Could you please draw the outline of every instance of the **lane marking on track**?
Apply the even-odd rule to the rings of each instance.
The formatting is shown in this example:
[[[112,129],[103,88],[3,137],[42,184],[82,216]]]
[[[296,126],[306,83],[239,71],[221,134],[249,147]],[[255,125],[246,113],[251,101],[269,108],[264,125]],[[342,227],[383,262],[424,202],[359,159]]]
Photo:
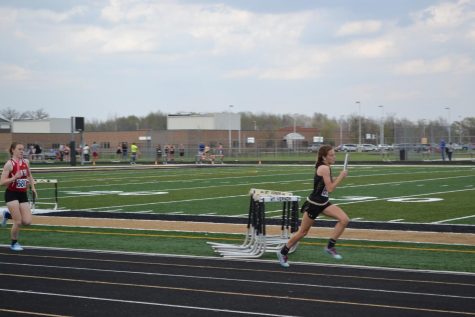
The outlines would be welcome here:
[[[105,269],[101,269],[82,267],[59,266],[55,265],[45,265],[24,263],[0,262],[1,264],[6,265],[45,268],[70,270],[85,271],[91,271],[107,273],[113,273],[152,276],[162,276],[188,279],[211,280],[217,280],[229,282],[239,282],[255,284],[283,285],[292,286],[297,286],[319,288],[339,289],[355,291],[388,293],[410,295],[430,296],[448,298],[471,299],[475,299],[475,296],[467,296],[433,293],[402,291],[393,290],[341,286],[334,285],[334,282],[330,282],[331,285],[316,284],[275,281],[242,279],[238,278],[227,278],[212,276],[202,276],[179,274],[162,273],[119,270]],[[50,278],[47,276],[43,276],[35,275],[39,278]],[[0,275],[10,275],[7,273],[0,273]]]
[[[175,291],[199,293],[232,296],[249,297],[267,299],[289,300],[303,302],[315,302],[367,307],[376,308],[383,308],[408,311],[430,312],[447,314],[466,315],[475,315],[474,312],[457,311],[451,310],[435,309],[420,307],[413,307],[390,305],[367,303],[332,300],[328,300],[317,298],[294,297],[288,296],[272,295],[252,293],[235,292],[227,291],[220,291],[205,289],[197,289],[181,287],[168,287],[164,286],[136,284],[112,282],[96,281],[76,279],[55,278],[49,277],[39,277],[30,275],[8,274],[9,276],[32,279],[60,281],[66,282],[90,284],[114,286],[135,287],[155,289],[162,289]],[[102,298],[85,296],[62,294],[35,292],[33,291],[0,289],[2,291],[20,293],[33,293],[54,296],[101,300],[126,302],[159,305],[165,305],[171,307],[169,304],[131,301],[120,299]],[[187,306],[192,309],[227,311],[222,309],[193,306]],[[243,314],[249,314],[249,312],[237,311],[232,311]],[[253,315],[266,315],[261,313],[253,313]],[[0,273],[0,275],[8,275],[6,274]]]
[[[62,315],[52,314],[35,312],[27,311],[16,310],[0,308],[0,312],[5,312],[9,313],[25,315],[32,316],[38,316],[57,317],[70,317],[72,316]]]
[[[258,272],[276,274],[281,274],[290,276],[294,275],[318,277],[333,277],[363,280],[390,281],[441,285],[464,286],[475,287],[474,284],[455,282],[428,280],[407,279],[365,276],[359,275],[331,274],[326,273],[304,272],[289,272],[276,269],[274,270],[266,269],[246,268],[229,266],[199,265],[175,263],[163,262],[149,262],[139,261],[102,259],[65,256],[35,255],[12,255],[12,253],[0,253],[3,255],[17,256],[25,258],[54,259],[107,263],[116,263],[151,266],[179,267],[186,268],[195,268],[227,271],[250,272]],[[429,274],[475,276],[475,273],[463,272],[431,271],[394,268],[390,268],[334,264],[324,264],[296,262],[295,264],[306,266],[329,267],[338,267],[376,271],[407,272],[416,272],[422,275]],[[233,263],[242,262],[235,259],[226,259],[213,257],[187,256],[136,253],[128,252],[98,251],[94,252],[100,254],[155,256],[157,257],[178,258],[208,260],[222,262],[224,261]],[[93,253],[93,252],[74,249],[60,249],[63,250],[81,253]],[[258,260],[254,259],[253,262],[262,263],[275,263],[275,261],[263,260]],[[247,258],[245,262],[249,262]]]
[[[28,294],[48,296],[62,297],[69,298],[90,300],[111,302],[115,302],[131,304],[147,305],[167,307],[176,308],[196,310],[207,311],[230,313],[242,314],[249,315],[270,316],[277,317],[297,317],[294,315],[283,315],[263,313],[259,313],[248,311],[241,311],[225,309],[221,309],[204,307],[183,305],[177,305],[161,303],[154,302],[134,301],[129,300],[108,298],[87,296],[74,295],[53,293],[45,292],[38,292],[26,290],[18,290],[0,289],[0,291],[13,293],[20,294]]]

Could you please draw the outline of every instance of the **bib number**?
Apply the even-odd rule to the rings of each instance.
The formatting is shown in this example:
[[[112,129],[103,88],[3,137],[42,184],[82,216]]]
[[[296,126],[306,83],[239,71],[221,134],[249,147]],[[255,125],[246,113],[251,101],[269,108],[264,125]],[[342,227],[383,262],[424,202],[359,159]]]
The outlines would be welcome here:
[[[321,194],[321,196],[325,197],[329,197],[329,196],[328,192],[326,188],[324,188]]]
[[[27,187],[28,180],[26,179],[17,179],[16,182],[16,188],[21,189],[23,189]]]

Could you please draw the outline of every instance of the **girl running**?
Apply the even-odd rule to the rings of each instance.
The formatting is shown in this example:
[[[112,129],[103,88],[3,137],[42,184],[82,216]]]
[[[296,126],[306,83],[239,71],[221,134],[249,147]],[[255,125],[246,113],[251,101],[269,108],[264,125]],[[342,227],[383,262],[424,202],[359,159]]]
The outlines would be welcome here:
[[[10,249],[14,251],[22,251],[23,249],[17,241],[21,225],[31,225],[31,210],[27,195],[27,189],[29,184],[35,197],[37,197],[37,193],[35,188],[34,181],[30,171],[28,160],[23,158],[24,148],[23,144],[13,142],[10,147],[9,151],[12,158],[6,162],[3,168],[0,179],[0,185],[8,186],[5,192],[5,201],[8,208],[8,212],[4,212],[4,223],[6,223],[6,219],[11,217],[13,224],[11,230],[11,244]]]
[[[300,227],[297,233],[288,240],[287,244],[276,254],[282,267],[289,267],[288,259],[287,255],[290,249],[300,240],[307,235],[315,220],[320,213],[333,218],[338,221],[324,251],[330,255],[335,259],[342,259],[341,255],[337,253],[335,246],[337,240],[341,235],[349,222],[349,219],[345,212],[339,207],[330,203],[329,198],[329,193],[333,192],[338,185],[348,174],[347,170],[342,170],[336,179],[332,179],[331,170],[331,165],[335,163],[335,150],[329,145],[324,145],[319,148],[314,179],[314,189],[305,202],[302,207],[303,216]]]

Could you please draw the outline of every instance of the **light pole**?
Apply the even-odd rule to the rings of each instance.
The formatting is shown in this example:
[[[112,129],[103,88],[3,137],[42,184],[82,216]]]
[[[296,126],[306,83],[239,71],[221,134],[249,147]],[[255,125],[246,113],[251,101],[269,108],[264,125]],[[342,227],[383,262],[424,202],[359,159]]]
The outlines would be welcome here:
[[[356,103],[358,106],[358,146],[362,145],[361,144],[361,105],[360,101],[356,101]]]
[[[229,105],[230,111],[229,109],[228,120],[228,129],[229,147],[229,154],[231,157],[232,146],[231,129],[231,112],[233,107],[234,107],[233,105]]]
[[[382,111],[380,125],[380,143],[381,145],[384,144],[384,106],[382,105],[377,106],[380,108],[381,108]]]
[[[450,107],[445,107],[446,111],[447,109],[448,115],[448,127],[447,125],[448,131],[448,141],[450,144],[451,140],[451,124],[450,119],[451,121],[450,116]]]
[[[343,136],[343,118],[341,117],[339,121],[340,129],[340,143],[339,143],[340,145],[344,143],[342,142]]]

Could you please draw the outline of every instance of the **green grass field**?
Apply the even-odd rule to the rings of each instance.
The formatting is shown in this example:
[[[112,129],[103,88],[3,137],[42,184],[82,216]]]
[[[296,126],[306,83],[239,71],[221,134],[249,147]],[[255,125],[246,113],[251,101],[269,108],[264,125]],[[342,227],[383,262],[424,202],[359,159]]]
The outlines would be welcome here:
[[[250,188],[258,188],[290,192],[305,198],[312,189],[314,167],[310,165],[254,165],[212,168],[134,169],[120,169],[105,171],[89,171],[34,173],[35,178],[59,179],[59,205],[61,209],[92,211],[142,212],[151,213],[247,217],[248,207],[248,193]],[[331,195],[332,202],[341,206],[353,220],[374,221],[389,221],[422,223],[475,224],[475,166],[351,166],[349,176]],[[39,203],[51,202],[53,193],[51,184],[38,184]],[[267,208],[269,217],[279,217],[280,204],[270,204]],[[334,176],[339,173],[340,167],[336,166],[333,170]],[[39,204],[37,208],[48,209],[48,205]]]
[[[251,166],[226,166],[215,168],[166,168],[142,169],[138,166],[134,168],[107,170],[60,172],[47,172],[33,171],[35,178],[59,180],[59,209],[90,211],[137,212],[194,215],[217,215],[247,218],[250,187],[282,191],[289,191],[304,198],[312,189],[314,167],[310,165],[256,165]],[[340,205],[354,221],[389,221],[422,223],[475,224],[475,166],[374,166],[352,166],[348,177],[332,195],[332,201]],[[240,243],[244,235],[233,235],[202,233],[86,228],[49,227],[34,225],[22,229],[21,242],[26,246],[64,247],[68,248],[216,256],[206,241],[219,241],[229,243]],[[358,241],[341,239],[338,245],[345,259],[336,263],[345,264],[422,269],[474,272],[475,247],[468,245],[449,245],[412,243]],[[297,251],[291,255],[291,261],[330,263],[336,262],[323,253],[324,240],[306,238],[301,243]],[[40,203],[52,202],[54,190],[52,184],[38,184]],[[280,217],[281,204],[271,204],[267,206],[267,217]],[[9,227],[0,229],[0,241],[9,241]],[[274,254],[264,254],[263,259],[275,260]],[[342,168],[336,165],[333,170],[335,176]],[[38,208],[47,209],[52,206],[39,204]]]

